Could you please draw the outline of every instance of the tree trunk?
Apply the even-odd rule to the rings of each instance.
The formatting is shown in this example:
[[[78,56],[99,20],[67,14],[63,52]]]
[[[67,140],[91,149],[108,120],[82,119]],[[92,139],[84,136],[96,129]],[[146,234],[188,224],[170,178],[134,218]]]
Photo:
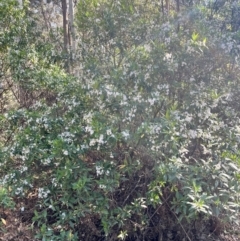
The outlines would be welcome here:
[[[64,48],[63,53],[65,60],[65,69],[69,72],[68,49],[69,44],[68,37],[68,26],[67,9],[67,0],[61,0],[62,2],[62,8],[63,22],[63,26],[64,42]]]
[[[180,0],[176,0],[176,2],[177,14],[179,14],[180,10]],[[178,33],[180,29],[180,25],[179,20],[178,18],[177,31]],[[179,16],[178,15],[178,17],[179,17]]]
[[[70,57],[71,65],[73,68],[73,64],[75,57],[75,53],[76,49],[75,42],[75,35],[74,18],[74,14],[73,1],[71,0],[69,0],[69,35],[70,51]]]
[[[166,0],[166,7],[167,17],[169,13],[169,0]]]

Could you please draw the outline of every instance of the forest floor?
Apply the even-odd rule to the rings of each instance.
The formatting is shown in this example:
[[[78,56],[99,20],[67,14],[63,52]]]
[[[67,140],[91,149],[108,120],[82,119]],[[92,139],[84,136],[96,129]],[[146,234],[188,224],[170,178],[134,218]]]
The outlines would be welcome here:
[[[0,208],[0,241],[39,241],[36,239],[34,239],[34,236],[38,230],[33,224],[33,219],[34,214],[33,210],[36,203],[36,198],[30,198],[24,201],[20,199],[14,210]],[[234,225],[228,227],[221,231],[217,236],[210,235],[203,240],[205,241],[240,241],[240,226]],[[157,237],[156,241],[167,241]],[[197,241],[195,240],[191,240],[185,239],[185,241]],[[102,241],[104,239],[100,238],[102,239],[98,241]],[[134,239],[130,241],[135,241]],[[24,210],[21,208],[24,207]],[[175,239],[168,239],[171,240]]]

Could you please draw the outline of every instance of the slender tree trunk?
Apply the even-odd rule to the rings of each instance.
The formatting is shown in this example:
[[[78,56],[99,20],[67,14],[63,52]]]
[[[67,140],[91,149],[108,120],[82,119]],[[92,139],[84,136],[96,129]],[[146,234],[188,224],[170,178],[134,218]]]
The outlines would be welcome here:
[[[69,44],[68,35],[69,37],[68,32],[68,26],[67,9],[67,0],[61,0],[62,4],[62,8],[63,22],[63,26],[64,42],[64,51],[65,65],[66,70],[69,72],[68,49]]]
[[[76,49],[75,42],[75,35],[74,18],[74,14],[73,1],[71,0],[69,0],[69,35],[70,51],[70,59],[72,68],[74,67],[72,66],[75,58],[75,53]]]
[[[167,17],[169,13],[169,0],[166,0],[166,7]]]
[[[44,0],[41,0],[41,9],[44,20],[47,30],[49,29],[48,23],[44,9],[43,4],[44,4]]]
[[[180,0],[176,0],[177,13],[179,14],[180,10]],[[178,20],[177,28],[177,32],[179,32],[180,28],[180,24]]]
[[[67,13],[67,4],[66,0],[62,0],[62,6],[63,22],[63,26],[64,42],[64,50],[67,54],[68,46],[68,28]]]

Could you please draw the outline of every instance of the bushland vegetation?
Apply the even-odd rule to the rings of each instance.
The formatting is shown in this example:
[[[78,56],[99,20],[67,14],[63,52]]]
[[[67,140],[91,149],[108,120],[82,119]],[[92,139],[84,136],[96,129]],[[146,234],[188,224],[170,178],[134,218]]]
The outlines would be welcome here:
[[[76,12],[69,11],[69,26],[66,21],[66,10],[52,15],[48,11],[50,7],[58,8],[58,1],[47,5],[26,1],[20,5],[15,0],[0,1],[0,7],[0,203],[0,240],[82,240],[87,241],[150,240],[220,240],[225,231],[236,232],[239,218],[240,114],[240,71],[239,58],[240,36],[239,1],[227,1],[150,0],[81,0],[75,4],[70,0],[69,5],[63,0],[61,7],[71,6]],[[11,228],[16,217],[25,228]],[[239,239],[239,234],[235,233],[235,238]]]

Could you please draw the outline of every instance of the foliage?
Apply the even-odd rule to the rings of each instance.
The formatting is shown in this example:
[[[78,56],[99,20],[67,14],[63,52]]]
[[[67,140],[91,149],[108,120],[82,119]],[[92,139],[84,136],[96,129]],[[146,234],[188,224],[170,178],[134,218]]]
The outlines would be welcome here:
[[[235,49],[237,32],[219,35],[218,30],[213,35],[212,22],[208,18],[208,8],[196,6],[194,22],[183,18],[188,8],[178,15],[169,13],[168,18],[161,11],[156,0],[146,4],[142,1],[92,1],[88,0],[79,2],[76,22],[78,27],[80,51],[75,65],[81,65],[79,76],[70,76],[61,69],[61,65],[54,64],[48,50],[52,49],[51,44],[45,45],[34,29],[29,27],[29,20],[24,9],[12,10],[10,2],[6,5],[10,15],[15,20],[17,15],[27,28],[31,28],[32,33],[21,28],[22,39],[27,41],[23,44],[5,41],[9,34],[1,31],[1,56],[7,57],[5,61],[4,80],[10,75],[11,81],[16,85],[24,83],[24,89],[28,91],[31,101],[19,108],[9,109],[2,114],[0,120],[3,137],[1,141],[1,186],[4,186],[0,201],[4,206],[8,190],[11,197],[25,198],[31,195],[37,196],[32,223],[40,228],[36,238],[43,240],[100,240],[105,237],[109,240],[128,240],[147,237],[150,229],[154,237],[166,236],[167,232],[160,218],[169,224],[170,229],[180,231],[174,233],[175,238],[186,238],[185,229],[189,229],[189,223],[217,217],[220,221],[237,222],[239,206],[239,108],[236,102],[239,95],[238,84],[239,74],[238,53]],[[187,238],[194,240],[198,238],[197,234],[189,233]],[[14,30],[11,34],[13,39],[20,34]],[[15,29],[19,29],[16,25],[6,29]]]

